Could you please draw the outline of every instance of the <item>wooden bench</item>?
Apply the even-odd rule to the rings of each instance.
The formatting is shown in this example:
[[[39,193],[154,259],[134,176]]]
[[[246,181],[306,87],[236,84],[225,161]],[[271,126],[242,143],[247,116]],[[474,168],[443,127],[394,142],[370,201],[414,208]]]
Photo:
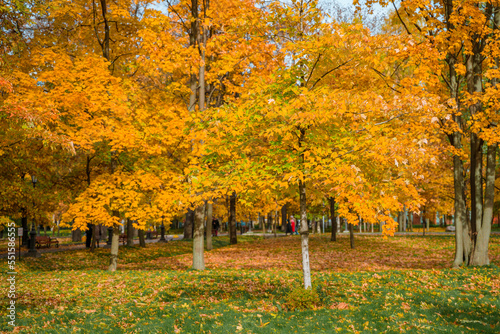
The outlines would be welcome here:
[[[37,236],[35,240],[36,246],[36,248],[40,248],[44,245],[48,245],[45,247],[50,248],[51,243],[52,244],[55,244],[57,249],[59,246],[59,242],[57,239],[51,238],[47,236]]]
[[[123,244],[124,246],[127,240],[127,235],[125,234],[121,234],[119,237],[119,242],[123,242]]]

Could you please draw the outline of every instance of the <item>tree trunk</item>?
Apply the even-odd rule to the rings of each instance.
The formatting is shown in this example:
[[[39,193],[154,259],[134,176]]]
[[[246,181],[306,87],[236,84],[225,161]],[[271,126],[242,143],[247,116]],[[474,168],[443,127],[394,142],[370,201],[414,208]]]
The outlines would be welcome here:
[[[413,228],[414,214],[413,212],[409,212],[410,216],[409,217],[409,231],[412,232],[413,232]]]
[[[96,224],[92,224],[92,238],[90,247],[90,251],[92,252],[94,251],[96,247],[97,241],[96,239],[98,235],[97,230],[97,226]]]
[[[268,213],[267,216],[267,222],[266,226],[267,230],[271,232],[272,233],[273,233],[272,230],[273,223],[272,218],[272,213]]]
[[[487,153],[486,182],[485,191],[484,210],[482,213],[482,221],[477,232],[477,236],[475,242],[475,246],[472,252],[471,260],[469,264],[480,266],[489,265],[488,248],[489,240],[491,232],[491,227],[493,218],[495,183],[496,152],[497,146],[498,145],[489,145]]]
[[[230,197],[230,215],[229,219],[230,231],[230,244],[237,244],[237,240],[236,219],[236,192],[233,192],[231,196]]]
[[[281,210],[281,228],[282,232],[286,232],[287,224],[287,204],[284,204]]]
[[[262,227],[263,238],[265,239],[266,232],[265,229],[264,217],[259,213],[259,222],[261,229]]]
[[[188,211],[186,214],[186,220],[184,226],[184,239],[192,239],[193,237],[193,227],[194,215],[194,211],[190,209],[188,209]]]
[[[206,233],[206,246],[207,250],[211,250],[213,249],[212,240],[212,230],[213,210],[213,204],[208,201],[206,207],[207,205],[207,214]]]
[[[301,237],[302,259],[302,263],[304,279],[304,288],[308,289],[312,288],[311,279],[310,265],[309,256],[309,230],[307,222],[306,192],[306,188],[305,183],[301,180],[299,180],[300,211],[301,217],[300,231]]]
[[[354,241],[354,229],[353,224],[349,223],[348,224],[350,240],[350,245],[351,249],[353,249],[355,248]]]
[[[82,238],[82,234],[80,229],[75,229],[77,230],[72,230],[72,242],[81,242]]]
[[[407,231],[408,210],[405,206],[404,208],[403,217],[403,222],[402,231],[405,232]]]
[[[194,212],[195,219],[194,220],[194,229],[193,252],[193,269],[198,270],[205,270],[204,251],[204,216],[205,206],[204,204],[197,207]]]
[[[127,247],[132,247],[134,244],[133,240],[134,238],[134,230],[133,223],[131,219],[127,218]]]
[[[138,232],[139,242],[139,246],[143,248],[147,247],[146,246],[145,239],[145,231],[143,229],[139,229]]]
[[[336,234],[337,236],[337,223],[335,219],[335,201],[334,197],[330,197],[329,199],[330,205],[330,214],[332,225],[331,237],[331,241],[337,242]]]
[[[274,236],[275,238],[277,237],[277,233],[278,217],[278,212],[276,209],[275,212],[273,223],[273,228]]]
[[[120,231],[119,227],[115,226],[114,225],[113,230],[111,243],[110,258],[110,263],[108,269],[108,270],[113,272],[116,271],[117,267],[118,254],[119,248],[119,241]]]

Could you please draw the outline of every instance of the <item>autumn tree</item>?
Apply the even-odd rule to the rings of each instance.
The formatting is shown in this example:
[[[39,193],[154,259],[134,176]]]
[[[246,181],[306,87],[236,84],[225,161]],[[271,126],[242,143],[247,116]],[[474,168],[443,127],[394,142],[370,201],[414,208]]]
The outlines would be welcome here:
[[[452,148],[454,180],[454,214],[456,226],[456,252],[453,266],[468,265],[489,265],[488,247],[493,215],[497,142],[498,100],[498,66],[500,9],[498,1],[487,2],[471,1],[460,2],[446,1],[404,1],[397,5],[393,3],[395,11],[394,16],[401,25],[401,29],[406,36],[406,48],[399,48],[401,59],[409,59],[405,63],[421,73],[432,67],[428,80],[417,82],[408,78],[402,83],[405,87],[423,85],[427,88],[425,93],[438,95],[442,106],[442,112],[435,114],[436,120],[440,122]],[[470,219],[467,213],[470,209]]]

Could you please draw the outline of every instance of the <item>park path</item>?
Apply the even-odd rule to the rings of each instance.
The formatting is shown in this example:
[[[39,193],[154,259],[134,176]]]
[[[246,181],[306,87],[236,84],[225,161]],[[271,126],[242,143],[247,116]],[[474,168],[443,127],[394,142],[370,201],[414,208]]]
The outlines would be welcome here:
[[[58,248],[44,248],[38,249],[39,254],[49,253],[69,251],[85,249],[86,245],[83,243],[81,244],[66,246],[63,245]],[[426,232],[425,235],[428,236],[454,236],[454,232]],[[422,236],[422,232],[396,232],[394,236]],[[364,232],[360,233],[355,231],[355,236],[379,236],[382,234],[379,232]],[[167,241],[182,240],[184,235],[166,235],[165,237]],[[261,231],[257,232],[251,232],[245,233],[245,235],[254,236],[261,236],[263,235]],[[159,239],[146,239],[145,242],[148,243],[153,243],[158,242]],[[266,233],[264,238],[273,238],[275,234],[271,233]],[[5,252],[6,253],[0,254],[0,258],[5,258],[9,255]],[[500,235],[500,231],[492,231],[491,234],[494,235]],[[282,233],[278,233],[276,237],[286,237],[286,235]],[[21,253],[21,257],[24,257],[28,252],[27,250]],[[343,232],[339,232],[339,235],[349,235],[345,231]],[[111,247],[105,244],[99,247],[105,248],[109,248]],[[229,233],[220,233],[219,236],[227,236]],[[139,244],[139,240],[134,240],[135,245]],[[18,249],[16,249],[16,256],[18,256]]]
[[[85,242],[80,244],[66,245],[62,245],[58,248],[41,248],[36,250],[41,254],[50,253],[78,250],[85,249],[86,247]],[[183,240],[183,235],[166,235],[165,237],[168,241],[179,240]],[[145,242],[148,243],[154,243],[159,241],[159,239],[146,239]],[[104,242],[104,244],[101,242],[100,248],[109,248],[111,247]],[[23,250],[20,257],[25,257],[28,252],[27,250]],[[5,258],[9,255],[6,253],[2,253],[4,254],[0,254],[0,258]],[[134,245],[138,245],[140,240],[134,240]],[[20,255],[19,254],[18,248],[16,248],[16,256]]]

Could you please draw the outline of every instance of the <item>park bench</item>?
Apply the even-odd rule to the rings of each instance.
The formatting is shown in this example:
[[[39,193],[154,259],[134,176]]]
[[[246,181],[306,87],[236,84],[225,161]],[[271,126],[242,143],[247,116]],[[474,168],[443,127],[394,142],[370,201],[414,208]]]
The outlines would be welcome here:
[[[455,232],[455,226],[447,226],[445,231],[448,232]]]
[[[46,245],[47,249],[48,247],[49,249],[51,244],[55,244],[57,249],[59,246],[59,242],[57,239],[51,238],[47,236],[37,236],[35,240],[36,244],[36,248],[40,248],[44,245]]]
[[[127,235],[125,234],[121,234],[119,237],[119,242],[123,242],[123,244],[124,246],[127,240]]]

